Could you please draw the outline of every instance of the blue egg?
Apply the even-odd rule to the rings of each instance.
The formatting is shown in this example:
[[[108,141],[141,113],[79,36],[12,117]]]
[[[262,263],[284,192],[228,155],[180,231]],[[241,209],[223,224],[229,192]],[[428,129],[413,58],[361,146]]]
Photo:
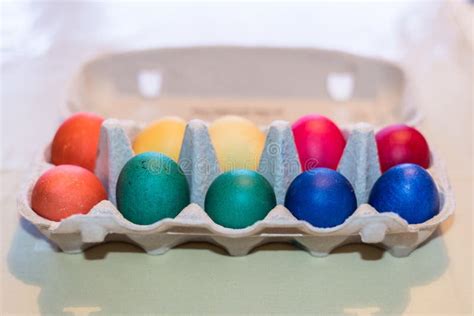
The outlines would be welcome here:
[[[336,171],[326,168],[315,168],[302,173],[295,178],[288,189],[285,199],[285,206],[297,219],[308,221],[312,226],[323,228],[336,226],[343,223],[348,217],[352,215],[357,208],[357,202],[352,185],[343,175]]]
[[[393,212],[398,214],[410,224],[415,224],[424,222],[439,213],[440,203],[438,191],[435,182],[427,171],[421,167],[415,164],[401,164],[391,168],[387,171],[377,180],[372,189],[369,200],[369,204],[373,206],[378,212]]]

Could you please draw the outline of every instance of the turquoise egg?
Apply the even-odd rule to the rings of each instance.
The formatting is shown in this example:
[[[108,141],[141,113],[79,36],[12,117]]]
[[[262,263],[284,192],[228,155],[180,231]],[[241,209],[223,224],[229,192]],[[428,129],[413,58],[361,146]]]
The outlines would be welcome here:
[[[190,195],[188,183],[184,174],[178,164],[168,157],[162,154],[154,152],[147,152],[135,156],[128,161],[122,169],[118,179],[116,190],[117,205],[118,209],[126,219],[133,223],[143,225],[152,224],[164,218],[175,218],[190,202]]]
[[[205,200],[205,212],[212,218],[214,222],[224,227],[238,229],[247,227],[264,218],[276,205],[276,199],[274,191],[269,182],[261,175],[255,171],[247,170],[234,170],[222,174],[214,180],[208,190]]]

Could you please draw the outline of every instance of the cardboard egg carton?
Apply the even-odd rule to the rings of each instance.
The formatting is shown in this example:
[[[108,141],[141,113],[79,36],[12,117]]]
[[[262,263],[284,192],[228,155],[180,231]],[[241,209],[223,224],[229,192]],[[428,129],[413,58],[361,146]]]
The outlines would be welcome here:
[[[432,165],[429,170],[436,182],[439,190],[441,205],[440,213],[426,222],[419,224],[409,224],[395,213],[379,213],[367,203],[371,188],[380,175],[379,165],[373,127],[362,122],[344,130],[347,142],[338,170],[351,182],[357,198],[358,208],[343,224],[329,228],[317,228],[304,221],[298,220],[283,206],[286,191],[292,181],[301,171],[290,124],[285,121],[275,121],[266,128],[266,141],[258,170],[274,187],[278,205],[264,219],[244,229],[232,229],[223,227],[213,222],[203,209],[206,192],[213,180],[221,173],[205,121],[191,120],[187,125],[179,160],[190,186],[191,204],[182,210],[175,219],[167,218],[150,225],[136,225],[125,219],[117,209],[115,192],[118,176],[125,163],[134,155],[130,142],[143,127],[134,121],[104,120],[101,131],[96,173],[107,190],[109,200],[100,202],[86,215],[74,215],[59,222],[55,222],[42,218],[31,209],[31,192],[38,177],[46,170],[54,166],[49,163],[50,148],[48,147],[38,163],[32,176],[19,198],[20,213],[66,253],[77,253],[97,244],[112,241],[122,241],[137,245],[150,254],[161,254],[180,244],[192,241],[204,241],[224,247],[231,256],[247,255],[253,248],[266,243],[277,242],[289,242],[297,244],[315,256],[326,256],[336,247],[351,243],[373,244],[388,249],[391,254],[398,257],[407,256],[433,233],[435,229],[454,212],[454,198],[443,163],[432,152]]]

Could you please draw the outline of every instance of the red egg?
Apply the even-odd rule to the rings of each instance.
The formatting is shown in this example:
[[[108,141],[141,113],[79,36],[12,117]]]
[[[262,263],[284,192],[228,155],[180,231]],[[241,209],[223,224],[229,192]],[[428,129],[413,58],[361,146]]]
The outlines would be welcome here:
[[[404,163],[412,163],[417,164],[426,169],[430,167],[430,152],[428,144],[423,135],[417,129],[404,125],[391,125],[379,131],[376,135],[376,139],[381,170],[383,172],[396,165]]]
[[[80,166],[94,172],[97,153],[101,125],[103,121],[103,117],[90,113],[78,113],[68,118],[58,129],[54,137],[51,150],[51,162],[56,165],[69,164]]]
[[[84,168],[72,165],[61,165],[48,170],[38,179],[32,191],[31,204],[32,208],[36,213],[45,218],[54,221],[59,221],[72,215],[77,214],[86,214],[98,203],[103,200],[107,199],[107,194],[99,179],[91,172]]]
[[[300,161],[303,171],[319,167],[324,167],[336,170],[342,154],[346,143],[344,136],[336,124],[326,117],[319,115],[307,115],[302,117],[294,123],[292,127],[294,138]]]

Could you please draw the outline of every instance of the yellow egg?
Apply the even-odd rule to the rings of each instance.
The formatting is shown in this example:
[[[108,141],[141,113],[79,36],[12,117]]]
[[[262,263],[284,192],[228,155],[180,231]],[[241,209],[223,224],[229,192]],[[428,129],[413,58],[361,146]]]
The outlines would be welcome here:
[[[235,116],[225,116],[214,121],[209,128],[211,140],[216,151],[217,157],[221,170],[226,171],[234,169],[245,169],[256,170],[262,153],[265,141],[265,134],[252,122],[244,118]]]
[[[180,118],[176,117],[166,117],[152,123],[139,133],[132,144],[135,154],[139,154],[145,152],[158,152],[166,155],[176,161],[178,161],[185,130],[186,122]]]

